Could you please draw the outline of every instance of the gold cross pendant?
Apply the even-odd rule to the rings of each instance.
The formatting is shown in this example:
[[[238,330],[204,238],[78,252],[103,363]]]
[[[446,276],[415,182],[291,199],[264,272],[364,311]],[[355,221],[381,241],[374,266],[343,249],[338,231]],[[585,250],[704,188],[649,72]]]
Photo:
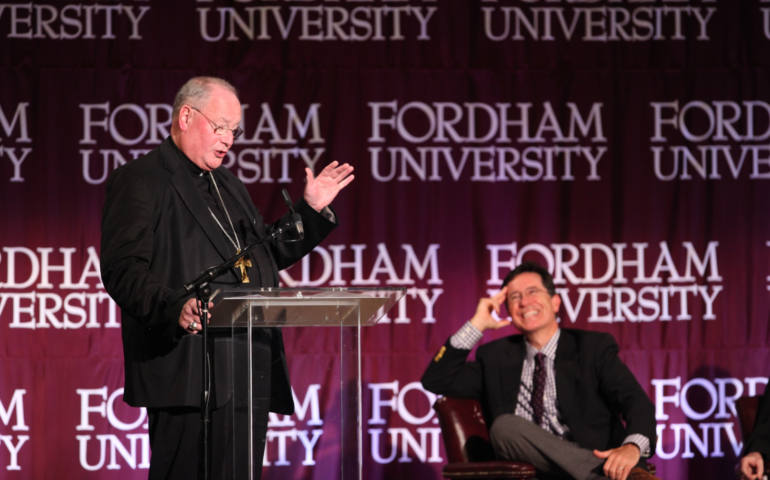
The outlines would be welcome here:
[[[234,265],[234,267],[240,270],[241,278],[241,283],[251,283],[247,273],[247,267],[252,267],[252,263],[250,259],[245,256],[239,259]]]

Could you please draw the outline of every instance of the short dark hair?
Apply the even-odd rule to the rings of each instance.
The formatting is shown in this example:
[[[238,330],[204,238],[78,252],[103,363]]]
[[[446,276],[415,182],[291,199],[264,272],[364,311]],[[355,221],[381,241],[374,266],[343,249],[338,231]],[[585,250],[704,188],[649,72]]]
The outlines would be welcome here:
[[[517,276],[523,273],[537,273],[541,278],[543,285],[550,295],[552,296],[556,294],[553,278],[546,268],[534,262],[528,261],[522,263],[508,273],[503,281],[501,288],[505,287],[509,283]]]

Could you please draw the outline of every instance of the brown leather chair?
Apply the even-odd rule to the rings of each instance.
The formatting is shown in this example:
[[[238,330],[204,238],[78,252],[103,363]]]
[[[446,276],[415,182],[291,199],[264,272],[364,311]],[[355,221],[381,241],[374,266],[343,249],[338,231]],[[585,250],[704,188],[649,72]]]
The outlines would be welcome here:
[[[524,462],[496,461],[489,439],[488,430],[479,402],[473,399],[441,397],[434,404],[442,432],[448,463],[443,469],[443,476],[448,479],[535,479],[535,470],[533,466]]]
[[[445,397],[439,397],[434,405],[442,432],[448,463],[442,471],[443,476],[448,479],[535,479],[535,468],[529,463],[496,460],[489,439],[488,430],[479,401],[472,399]],[[655,465],[648,462],[646,466],[648,471],[654,475],[656,471]],[[756,401],[753,414],[756,415]]]

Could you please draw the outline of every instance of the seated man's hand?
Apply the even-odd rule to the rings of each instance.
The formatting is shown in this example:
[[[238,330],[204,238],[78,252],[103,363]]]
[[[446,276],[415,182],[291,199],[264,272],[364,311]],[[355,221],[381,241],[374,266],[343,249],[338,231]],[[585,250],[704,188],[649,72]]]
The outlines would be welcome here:
[[[641,455],[639,448],[635,444],[627,443],[618,448],[602,451],[594,450],[593,452],[596,457],[605,459],[603,467],[604,474],[612,480],[625,480],[633,467],[638,463]]]
[[[510,325],[513,321],[509,319],[497,320],[492,316],[492,310],[500,316],[501,306],[506,299],[507,291],[507,287],[503,287],[500,291],[490,298],[484,298],[480,299],[475,313],[470,322],[475,328],[482,332],[488,329],[498,329]]]
[[[757,452],[751,452],[740,459],[740,471],[743,478],[750,480],[762,480],[764,473],[764,467],[762,455]]]

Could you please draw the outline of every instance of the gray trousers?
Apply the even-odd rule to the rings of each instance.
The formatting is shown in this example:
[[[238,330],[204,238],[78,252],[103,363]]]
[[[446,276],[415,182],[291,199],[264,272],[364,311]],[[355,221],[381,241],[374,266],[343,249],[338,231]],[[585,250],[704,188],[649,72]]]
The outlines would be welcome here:
[[[497,417],[494,421],[490,430],[490,440],[497,455],[505,459],[515,461],[524,461],[532,464],[537,471],[539,479],[549,478],[574,478],[580,480],[595,480],[604,479],[608,477],[592,472],[605,461],[594,456],[592,451],[581,447],[574,443],[563,439],[543,429],[531,422],[513,414],[505,414]]]

